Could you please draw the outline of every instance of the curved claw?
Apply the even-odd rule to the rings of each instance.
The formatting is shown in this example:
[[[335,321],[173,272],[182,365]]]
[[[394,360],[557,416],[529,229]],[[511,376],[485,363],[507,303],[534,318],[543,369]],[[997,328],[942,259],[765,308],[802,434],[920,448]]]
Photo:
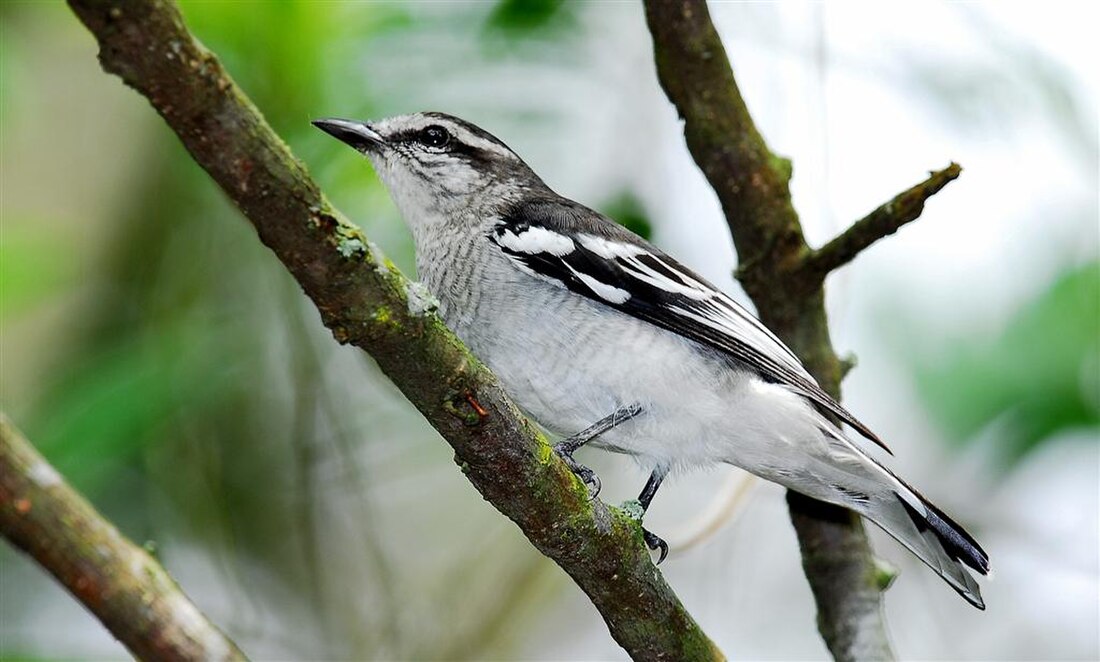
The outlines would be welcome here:
[[[592,470],[579,464],[581,470],[577,474],[585,484],[589,491],[589,500],[596,500],[602,488],[602,483],[598,475]]]
[[[644,528],[642,530],[644,540],[648,548],[653,551],[660,550],[659,558],[655,565],[659,565],[664,561],[668,554],[669,548],[666,542],[662,539]]]
[[[596,499],[602,488],[602,482],[596,473],[591,469],[579,463],[573,459],[572,454],[561,449],[555,445],[555,450],[559,456],[576,476],[581,479],[588,489],[590,501]]]

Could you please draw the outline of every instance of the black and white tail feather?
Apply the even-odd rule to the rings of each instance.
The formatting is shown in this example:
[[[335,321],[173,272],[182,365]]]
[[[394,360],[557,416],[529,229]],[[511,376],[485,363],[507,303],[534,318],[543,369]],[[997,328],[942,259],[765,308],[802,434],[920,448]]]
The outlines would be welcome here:
[[[822,389],[794,355],[773,333],[723,292],[652,245],[584,206],[552,194],[525,200],[500,219],[488,236],[523,271],[691,340],[736,362],[766,380],[800,395],[890,452],[878,437]],[[989,570],[988,556],[965,530],[857,446],[822,415],[821,427],[840,462],[807,457],[815,482],[799,481],[793,471],[769,477],[807,495],[852,509],[871,520],[908,548],[974,606],[984,609],[979,587],[964,565],[985,576]]]

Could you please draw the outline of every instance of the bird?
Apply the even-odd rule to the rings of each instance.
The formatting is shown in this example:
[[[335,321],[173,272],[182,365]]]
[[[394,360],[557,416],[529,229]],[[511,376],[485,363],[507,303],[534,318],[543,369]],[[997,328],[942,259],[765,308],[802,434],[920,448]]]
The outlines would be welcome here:
[[[885,445],[871,430],[821,388],[792,351],[760,321],[727,294],[660,249],[599,212],[556,193],[504,142],[472,123],[446,113],[420,112],[373,121],[318,119],[311,124],[366,156],[413,234],[418,277],[437,300],[440,318],[493,372],[520,409],[556,439],[554,450],[595,495],[599,489],[598,475],[572,457],[585,444],[630,456],[651,473],[637,500],[643,517],[667,474],[722,464],[733,465],[806,496],[850,509],[879,526],[931,568],[974,607],[986,608],[973,572],[985,576],[990,570],[988,555],[969,533],[875,458],[861,444]],[[643,526],[644,542],[664,560],[668,545]],[[854,442],[846,426],[865,439]]]

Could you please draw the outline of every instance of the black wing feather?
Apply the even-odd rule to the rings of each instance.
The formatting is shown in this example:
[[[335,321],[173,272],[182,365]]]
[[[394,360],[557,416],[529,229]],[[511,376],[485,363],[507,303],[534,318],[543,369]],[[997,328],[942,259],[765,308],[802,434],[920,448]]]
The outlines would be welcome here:
[[[820,388],[789,349],[759,322],[700,276],[627,230],[586,207],[560,197],[525,201],[503,217],[488,237],[521,266],[543,277],[559,282],[572,291],[728,355],[770,382],[785,385],[843,421],[888,452],[888,448],[875,434]],[[632,259],[663,277],[687,287],[693,283],[715,293],[714,297],[701,300],[657,286],[631,273],[625,260],[609,258],[586,247],[579,239],[584,236],[601,238],[641,250]],[[574,239],[574,249],[562,255],[507,246],[506,235],[518,236],[537,227]],[[579,277],[579,273],[630,294],[625,301],[615,302],[600,296]],[[706,321],[731,319],[748,324],[758,343],[730,329],[717,328]]]

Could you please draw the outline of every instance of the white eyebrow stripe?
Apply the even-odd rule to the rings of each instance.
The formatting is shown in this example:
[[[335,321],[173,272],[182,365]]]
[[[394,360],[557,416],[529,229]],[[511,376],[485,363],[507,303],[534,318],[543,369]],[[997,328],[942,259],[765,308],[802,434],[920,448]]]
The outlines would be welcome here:
[[[544,253],[559,257],[572,253],[576,248],[573,239],[538,226],[531,226],[517,233],[509,229],[505,229],[496,236],[497,244],[514,251],[532,255]]]
[[[459,142],[487,151],[495,153],[502,156],[515,157],[514,153],[510,150],[495,142],[484,138],[473,133],[464,127],[447,122],[446,127],[455,135]]]

